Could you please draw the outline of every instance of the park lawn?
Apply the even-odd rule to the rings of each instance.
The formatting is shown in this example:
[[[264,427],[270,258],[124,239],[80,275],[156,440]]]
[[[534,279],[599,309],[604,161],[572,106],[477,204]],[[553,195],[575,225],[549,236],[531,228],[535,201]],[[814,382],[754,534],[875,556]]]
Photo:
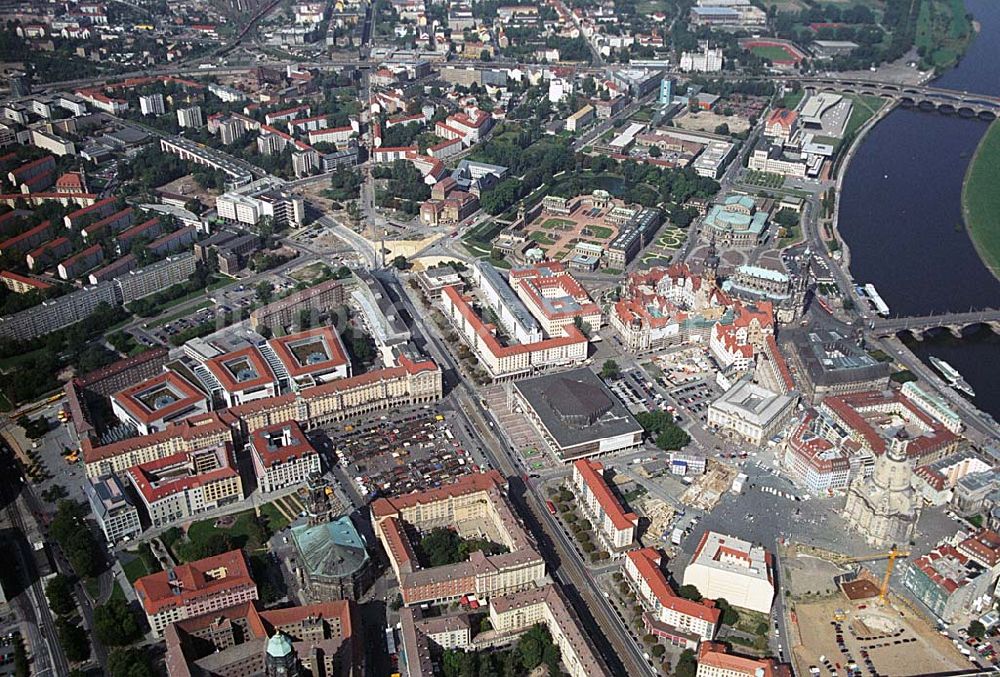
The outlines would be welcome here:
[[[574,225],[574,222],[570,220],[557,218],[549,218],[541,224],[541,227],[545,229],[562,230],[568,229]]]
[[[177,543],[173,550],[177,557],[185,561],[191,561],[196,558],[192,556],[197,550],[197,546],[206,541],[215,533],[221,532],[229,536],[235,547],[247,550],[256,550],[264,544],[258,540],[253,532],[254,510],[248,510],[228,517],[236,517],[232,527],[226,528],[215,527],[218,518],[213,518],[193,523],[189,528],[187,534],[187,540]]]
[[[613,230],[605,226],[591,225],[586,228],[592,236],[601,239],[607,239],[611,237]]]
[[[117,580],[116,580],[111,594],[109,600],[110,601],[116,600],[116,599],[120,600],[125,601],[125,595],[123,590]]]
[[[322,275],[327,268],[325,263],[317,261],[292,271],[288,276],[300,282],[310,281]]]
[[[128,551],[136,557],[127,563],[122,565],[123,570],[130,583],[134,583],[139,578],[160,571],[162,567],[147,545],[135,551]]]
[[[881,97],[869,95],[848,95],[853,102],[853,105],[850,117],[845,127],[842,139],[851,139],[857,131],[885,105],[885,101]]]
[[[501,222],[494,220],[488,220],[480,224],[465,234],[462,238],[467,247],[475,247],[484,249],[488,255],[492,245],[492,241],[500,232],[504,226]]]
[[[41,356],[48,349],[40,348],[40,349],[0,359],[0,372],[8,373],[14,369],[20,368],[23,363],[27,361]]]
[[[261,515],[266,518],[270,529],[275,532],[279,531],[288,526],[289,521],[277,508],[273,503],[267,503],[260,507]]]
[[[556,242],[552,239],[545,233],[541,231],[534,231],[529,234],[529,238],[539,244],[546,245],[552,245]]]
[[[790,91],[785,94],[782,100],[783,107],[794,110],[797,107],[804,97],[806,93],[805,89],[801,89],[798,91]]]
[[[789,61],[793,58],[791,54],[783,48],[776,46],[768,45],[766,46],[755,46],[751,48],[750,52],[761,58],[767,59],[773,62],[785,61]]]
[[[994,122],[989,128],[980,143],[970,165],[964,182],[962,195],[963,215],[972,241],[981,258],[994,275],[1000,277],[1000,124]]]

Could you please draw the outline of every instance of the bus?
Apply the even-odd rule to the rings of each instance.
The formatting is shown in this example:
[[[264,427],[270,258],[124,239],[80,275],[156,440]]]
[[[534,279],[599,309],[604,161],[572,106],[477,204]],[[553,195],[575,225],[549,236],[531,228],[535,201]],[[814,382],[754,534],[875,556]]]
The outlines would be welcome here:
[[[391,656],[396,654],[396,647],[394,633],[394,629],[391,627],[387,627],[385,633],[386,639],[386,643],[388,654]]]
[[[556,509],[554,504],[551,500],[547,500],[546,502],[546,506],[551,515],[555,515],[556,513]]]

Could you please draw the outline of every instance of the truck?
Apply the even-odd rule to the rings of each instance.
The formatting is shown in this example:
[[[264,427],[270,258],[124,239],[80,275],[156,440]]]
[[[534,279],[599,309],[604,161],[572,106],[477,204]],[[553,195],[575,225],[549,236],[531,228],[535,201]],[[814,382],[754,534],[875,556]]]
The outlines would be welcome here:
[[[671,544],[679,546],[684,536],[684,531],[680,528],[674,528],[671,537]]]

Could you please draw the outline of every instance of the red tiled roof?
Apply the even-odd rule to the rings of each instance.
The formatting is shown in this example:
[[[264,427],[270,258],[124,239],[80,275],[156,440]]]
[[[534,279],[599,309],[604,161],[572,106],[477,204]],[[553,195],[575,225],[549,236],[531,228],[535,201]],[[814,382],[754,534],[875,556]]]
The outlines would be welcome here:
[[[172,466],[178,466],[188,462],[191,453],[182,452],[131,467],[127,471],[131,481],[147,503],[152,504],[164,498],[221,480],[240,476],[234,465],[231,444],[225,443],[223,453],[226,462],[222,467],[203,473],[180,474],[154,486],[156,473]]]
[[[773,111],[769,117],[766,126],[779,125],[787,130],[791,129],[797,119],[798,115],[796,112],[785,108],[780,108]]]
[[[261,386],[274,382],[275,378],[265,360],[256,347],[248,345],[248,347],[213,358],[205,362],[206,367],[210,370],[227,392],[234,393]],[[245,381],[237,381],[226,365],[244,359],[252,368],[256,376]]]
[[[698,664],[713,668],[748,677],[791,677],[791,672],[787,665],[778,663],[772,659],[756,659],[730,654],[724,644],[716,642],[703,642],[699,645],[698,654]]]
[[[404,509],[418,505],[434,503],[451,497],[455,497],[489,490],[494,488],[505,489],[508,483],[496,469],[485,472],[467,475],[463,476],[447,486],[388,498],[379,498],[371,504],[371,513],[376,519],[396,515]]]
[[[151,421],[167,418],[199,401],[204,401],[208,398],[203,393],[174,372],[165,372],[116,393],[111,397],[125,408],[138,420],[148,425]],[[138,399],[137,394],[162,385],[168,387],[179,396],[173,403],[156,410],[150,409]]]
[[[676,595],[659,566],[660,558],[660,553],[654,549],[649,547],[631,551],[627,553],[628,558],[633,562],[639,574],[644,580],[662,606],[682,614],[706,621],[717,626],[721,617],[721,611],[713,605],[686,599]]]
[[[283,463],[295,458],[300,459],[317,453],[296,421],[292,420],[271,425],[255,430],[251,436],[250,443],[254,452],[265,467],[270,467],[276,463]],[[287,429],[289,433],[288,443],[281,446],[270,446],[268,440],[272,438],[284,439],[282,433]]]
[[[12,280],[34,287],[39,290],[44,289],[51,288],[52,285],[37,279],[18,274],[13,272],[4,270],[5,271],[0,271],[0,277]]]
[[[339,336],[330,326],[324,326],[273,339],[268,342],[291,376],[296,377],[341,366],[350,363]],[[301,364],[290,349],[289,345],[315,337],[320,338],[325,349],[327,359],[311,364]]]
[[[172,569],[174,580],[170,580],[168,572],[163,571],[140,578],[135,582],[134,589],[148,615],[154,615],[166,607],[186,605],[196,599],[222,593],[233,588],[256,586],[250,574],[248,563],[242,551],[238,549],[215,556],[180,565]],[[225,569],[225,576],[221,578],[211,578],[207,572]]]
[[[583,480],[597,500],[604,512],[611,520],[616,529],[623,530],[635,527],[639,518],[633,513],[626,513],[618,499],[612,494],[601,472],[604,467],[601,463],[584,459],[580,459],[574,462],[574,466],[581,476]]]
[[[442,294],[446,295],[483,341],[490,352],[498,358],[502,358],[516,354],[547,350],[558,347],[587,341],[586,337],[572,324],[566,325],[563,329],[565,335],[551,338],[528,344],[517,344],[506,346],[501,345],[487,324],[478,316],[470,306],[466,298],[453,286],[449,286],[442,289]]]

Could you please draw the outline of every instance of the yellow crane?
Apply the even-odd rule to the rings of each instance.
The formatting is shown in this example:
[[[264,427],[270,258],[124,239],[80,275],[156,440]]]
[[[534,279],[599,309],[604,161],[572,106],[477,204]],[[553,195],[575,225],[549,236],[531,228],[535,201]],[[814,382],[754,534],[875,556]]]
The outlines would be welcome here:
[[[884,605],[886,603],[890,579],[892,573],[897,559],[910,556],[910,551],[899,550],[894,544],[888,553],[876,553],[857,557],[847,558],[840,561],[845,564],[856,563],[871,561],[888,560],[886,572],[879,590],[879,602]]]

